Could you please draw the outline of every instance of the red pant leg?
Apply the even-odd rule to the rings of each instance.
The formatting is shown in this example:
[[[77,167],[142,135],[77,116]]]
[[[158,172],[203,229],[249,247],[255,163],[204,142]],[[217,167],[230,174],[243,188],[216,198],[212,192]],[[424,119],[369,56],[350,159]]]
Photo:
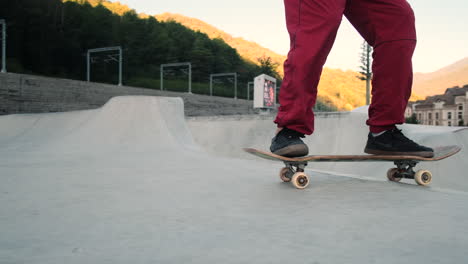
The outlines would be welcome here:
[[[312,109],[316,102],[317,88],[323,66],[329,53],[335,39],[337,30],[340,25],[346,2],[345,0],[284,0],[286,15],[286,22],[288,31],[290,36],[291,44],[287,59],[284,64],[284,77],[279,96],[280,105],[278,114],[274,122],[280,127],[287,127],[305,134],[311,134],[314,130],[314,117]]]
[[[371,132],[379,132],[398,124],[404,123],[404,112],[411,94],[412,81],[413,75],[411,59],[415,48],[416,42],[415,20],[412,8],[405,0],[348,0],[345,11],[346,17],[374,49],[373,58],[372,102],[369,108],[369,118],[366,123],[370,126]]]

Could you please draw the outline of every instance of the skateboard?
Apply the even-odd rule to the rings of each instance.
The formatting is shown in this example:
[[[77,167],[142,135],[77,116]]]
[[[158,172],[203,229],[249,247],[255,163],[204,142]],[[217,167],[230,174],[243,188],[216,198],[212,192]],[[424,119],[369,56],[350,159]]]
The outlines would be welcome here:
[[[387,171],[387,178],[391,181],[398,182],[403,178],[414,179],[418,185],[426,186],[430,184],[432,180],[432,173],[427,170],[420,170],[414,171],[413,169],[420,161],[436,161],[444,159],[456,154],[461,150],[461,147],[453,145],[454,146],[443,146],[434,148],[434,156],[431,158],[407,155],[319,155],[315,155],[293,158],[286,157],[263,151],[251,148],[244,148],[244,151],[256,156],[266,159],[276,161],[280,161],[284,163],[285,167],[281,169],[279,175],[282,181],[287,182],[291,182],[297,189],[304,189],[309,185],[310,181],[309,176],[304,172],[305,168],[309,162],[344,162],[367,161],[393,161],[396,167],[392,168]]]

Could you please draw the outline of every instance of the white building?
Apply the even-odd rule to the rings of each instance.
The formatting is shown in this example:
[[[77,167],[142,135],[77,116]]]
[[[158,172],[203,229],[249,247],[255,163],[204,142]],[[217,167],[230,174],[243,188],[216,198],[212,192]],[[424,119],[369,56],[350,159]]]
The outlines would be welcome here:
[[[456,87],[447,89],[443,95],[437,95],[428,97],[424,100],[418,101],[409,105],[407,113],[416,114],[416,117],[420,124],[440,126],[463,126],[468,125],[468,84],[463,87]]]

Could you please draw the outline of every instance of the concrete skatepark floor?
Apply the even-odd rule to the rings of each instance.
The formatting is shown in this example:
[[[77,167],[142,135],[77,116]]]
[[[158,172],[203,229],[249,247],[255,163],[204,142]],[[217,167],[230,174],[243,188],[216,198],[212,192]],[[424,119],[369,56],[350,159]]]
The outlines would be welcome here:
[[[0,117],[0,171],[2,183],[0,187],[0,263],[331,263],[465,263],[468,259],[468,195],[465,181],[467,167],[465,150],[443,163],[425,163],[420,166],[434,171],[434,186],[425,188],[408,181],[401,183],[386,182],[384,173],[392,163],[313,164],[306,170],[312,181],[307,189],[300,190],[280,181],[277,174],[282,164],[248,157],[240,149],[246,146],[265,147],[270,138],[272,122],[264,117],[184,119],[182,100],[175,98],[149,97],[116,97],[100,109],[57,114],[13,115]],[[364,117],[357,113],[321,117],[317,122],[325,130],[340,125],[347,134],[326,133],[337,139],[325,149],[325,135],[309,139],[308,144],[325,152],[353,152],[360,148],[360,138],[345,145],[345,137],[355,137],[366,128],[357,125]],[[467,131],[446,128],[441,130],[417,126],[406,126],[406,131],[424,143],[437,144],[441,142],[466,146]],[[343,126],[353,123],[353,128]]]

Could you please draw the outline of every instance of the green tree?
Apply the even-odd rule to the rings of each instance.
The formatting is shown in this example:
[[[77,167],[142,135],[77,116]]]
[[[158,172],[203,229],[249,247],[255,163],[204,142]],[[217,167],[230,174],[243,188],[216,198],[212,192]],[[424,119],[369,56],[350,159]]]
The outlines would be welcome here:
[[[275,69],[278,67],[278,63],[274,63],[271,58],[272,57],[261,57],[257,59],[260,64],[260,69],[261,73],[266,74],[273,77],[277,79],[280,79],[280,77],[278,73]]]
[[[405,117],[405,122],[409,124],[419,124],[419,122],[417,118],[416,114],[412,114],[410,117],[406,118]]]
[[[193,74],[199,78],[194,80],[205,80],[208,75],[212,72],[212,68],[211,64],[214,59],[214,57],[210,48],[210,41],[208,37],[204,34],[198,33],[196,38],[193,44],[191,52],[189,58],[193,66]]]

